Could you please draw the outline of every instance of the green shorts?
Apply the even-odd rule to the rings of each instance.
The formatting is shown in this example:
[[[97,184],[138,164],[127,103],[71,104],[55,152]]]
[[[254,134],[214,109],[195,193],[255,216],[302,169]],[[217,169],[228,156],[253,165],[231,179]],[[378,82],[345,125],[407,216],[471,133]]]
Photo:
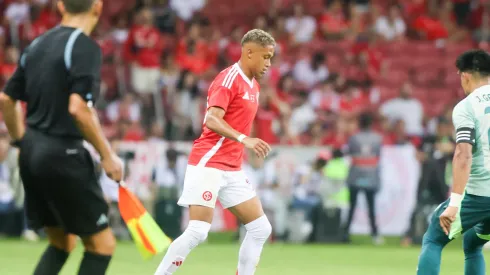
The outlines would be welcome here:
[[[455,221],[452,224],[449,236],[445,235],[440,225],[439,218],[449,204],[449,199],[443,203],[435,210],[433,215],[431,218],[431,222],[427,232],[427,237],[433,240],[438,240],[443,241],[444,238],[447,241],[457,238],[469,229],[474,228],[477,234],[481,239],[490,240],[490,197],[477,196],[465,193]]]

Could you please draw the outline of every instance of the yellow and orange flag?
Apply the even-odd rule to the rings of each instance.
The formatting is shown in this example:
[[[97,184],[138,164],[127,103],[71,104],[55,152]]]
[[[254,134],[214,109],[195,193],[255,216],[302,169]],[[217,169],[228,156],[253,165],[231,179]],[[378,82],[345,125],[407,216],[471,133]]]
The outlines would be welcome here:
[[[163,252],[168,248],[172,241],[160,228],[135,195],[125,187],[124,183],[121,183],[119,187],[119,209],[122,217],[125,222],[140,253],[145,260],[149,259],[154,256]]]

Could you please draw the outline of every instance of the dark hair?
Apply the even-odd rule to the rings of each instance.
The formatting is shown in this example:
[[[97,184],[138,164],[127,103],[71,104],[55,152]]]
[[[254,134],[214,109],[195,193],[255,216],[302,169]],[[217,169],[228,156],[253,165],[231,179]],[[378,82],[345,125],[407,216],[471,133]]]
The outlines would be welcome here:
[[[167,150],[166,155],[167,160],[171,162],[176,162],[179,155],[179,152],[176,150],[172,148],[171,148]]]
[[[479,50],[470,50],[465,52],[458,57],[456,61],[456,66],[460,73],[461,72],[478,73],[482,76],[490,76],[490,55],[486,51],[477,49]]]
[[[84,13],[89,11],[96,0],[62,0],[63,3],[67,12],[73,14],[77,14]]]
[[[372,118],[371,114],[367,113],[364,113],[360,115],[359,120],[359,128],[362,130],[366,130],[370,128],[373,122],[373,118]]]
[[[279,80],[277,85],[278,89],[283,90],[285,85],[284,83],[285,83],[288,78],[293,78],[292,74],[291,73],[287,73],[283,75]]]
[[[320,66],[321,65],[326,61],[326,58],[324,53],[319,51],[319,52],[314,53],[312,57],[312,68],[315,70],[317,70]]]

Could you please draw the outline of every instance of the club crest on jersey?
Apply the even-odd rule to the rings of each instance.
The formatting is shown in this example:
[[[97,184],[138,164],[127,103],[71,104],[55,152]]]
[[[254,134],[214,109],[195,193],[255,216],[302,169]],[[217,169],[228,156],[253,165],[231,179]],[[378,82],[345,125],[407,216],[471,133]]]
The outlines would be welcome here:
[[[213,196],[211,192],[209,191],[205,191],[202,196],[205,201],[209,201],[211,200]]]

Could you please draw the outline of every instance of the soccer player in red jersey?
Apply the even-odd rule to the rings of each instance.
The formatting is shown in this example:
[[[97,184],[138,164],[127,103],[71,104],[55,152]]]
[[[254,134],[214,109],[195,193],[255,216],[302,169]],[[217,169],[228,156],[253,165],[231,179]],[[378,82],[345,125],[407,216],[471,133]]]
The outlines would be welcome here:
[[[222,71],[209,87],[207,102],[207,112],[204,119],[202,135],[195,141],[189,159],[184,184],[184,189],[178,204],[185,207],[189,207],[190,221],[184,233],[172,243],[155,274],[162,275],[173,274],[186,258],[190,251],[207,238],[211,225],[216,200],[219,199],[223,207],[229,209],[245,226],[247,233],[240,249],[237,275],[253,275],[258,263],[263,246],[271,233],[271,225],[264,213],[260,202],[241,168],[244,151],[244,147],[252,150],[260,157],[265,158],[271,149],[267,143],[259,139],[248,137],[258,107],[259,85],[256,79],[262,77],[271,65],[271,59],[274,55],[275,41],[271,35],[259,29],[254,29],[245,34],[242,40],[242,52],[239,62]]]

